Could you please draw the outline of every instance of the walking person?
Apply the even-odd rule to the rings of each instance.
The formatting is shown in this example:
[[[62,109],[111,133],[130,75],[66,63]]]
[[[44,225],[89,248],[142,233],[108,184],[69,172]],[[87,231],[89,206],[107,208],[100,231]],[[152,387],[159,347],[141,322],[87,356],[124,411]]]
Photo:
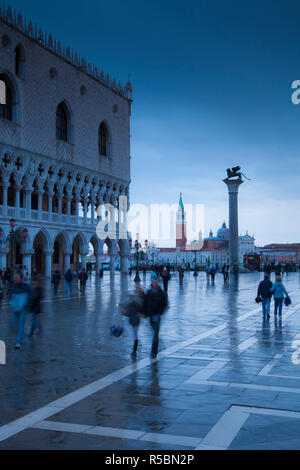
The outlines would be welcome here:
[[[162,272],[162,277],[164,289],[164,292],[168,293],[168,283],[171,278],[170,274],[166,267],[165,266]]]
[[[144,310],[145,294],[140,284],[136,284],[134,293],[130,296],[128,301],[124,305],[120,305],[120,310],[125,316],[129,317],[129,323],[132,327],[133,339],[133,349],[131,355],[131,357],[134,361],[136,358],[138,346],[138,330],[140,322],[140,318],[144,317]]]
[[[9,292],[10,306],[14,316],[14,318],[18,326],[18,330],[17,341],[15,348],[20,349],[24,341],[24,332],[30,298],[31,294],[31,290],[29,285],[23,281],[23,276],[21,272],[16,272],[14,275],[14,279],[13,283],[10,287]]]
[[[224,265],[222,267],[221,272],[223,276],[224,284],[226,281],[226,265],[224,262]]]
[[[72,286],[73,276],[71,270],[72,269],[68,269],[65,275],[65,286],[66,296],[69,292],[70,296],[72,292]]]
[[[216,267],[212,266],[209,272],[209,275],[210,273],[212,283],[214,283],[215,279],[216,271],[217,273]]]
[[[209,283],[210,279],[210,267],[208,264],[205,268],[207,283]]]
[[[151,354],[151,358],[154,359],[156,358],[158,352],[159,338],[159,333],[161,317],[167,306],[166,296],[162,289],[160,288],[157,276],[153,273],[151,277],[151,287],[148,291],[146,295],[145,300],[144,311],[146,316],[150,318],[150,323],[153,330],[153,336]]]
[[[271,289],[272,294],[273,292],[275,305],[274,314],[276,319],[277,317],[277,313],[279,313],[280,320],[282,316],[282,311],[283,301],[285,296],[288,297],[288,294],[285,287],[282,282],[282,279],[280,275],[276,275],[276,281],[273,285]]]
[[[40,315],[42,313],[41,302],[43,298],[43,290],[42,286],[41,281],[38,275],[33,277],[31,286],[32,288],[30,306],[30,311],[32,314],[32,321],[29,336],[33,336],[33,335],[37,327],[39,332],[41,332]]]
[[[88,275],[85,269],[83,268],[80,273],[79,272],[78,278],[80,282],[80,290],[83,295],[84,295],[86,286],[87,278],[88,280]]]
[[[56,269],[54,273],[53,274],[52,281],[54,288],[54,294],[56,295],[58,291],[59,285],[61,280],[61,276],[60,271]]]
[[[269,274],[265,273],[264,278],[259,284],[257,294],[257,299],[261,298],[262,300],[262,308],[263,318],[267,317],[267,319],[270,319],[270,306],[272,295],[271,289],[273,285],[269,278]]]

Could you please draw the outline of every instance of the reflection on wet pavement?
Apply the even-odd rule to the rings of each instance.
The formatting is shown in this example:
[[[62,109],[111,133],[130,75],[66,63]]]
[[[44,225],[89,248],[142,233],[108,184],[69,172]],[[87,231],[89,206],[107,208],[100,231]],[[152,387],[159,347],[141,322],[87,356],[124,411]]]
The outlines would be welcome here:
[[[290,274],[283,280],[294,302],[284,312],[282,321],[274,322],[273,313],[269,322],[263,322],[260,307],[254,301],[261,273],[240,275],[239,281],[224,285],[221,275],[216,277],[215,285],[207,284],[204,272],[197,279],[187,272],[181,287],[175,274],[169,284],[169,305],[162,322],[160,340],[160,354],[157,361],[150,361],[151,331],[147,320],[143,320],[139,332],[141,343],[136,364],[132,364],[130,357],[132,343],[131,332],[126,318],[120,316],[117,305],[133,287],[133,278],[106,273],[103,279],[90,278],[84,298],[75,288],[71,298],[65,299],[63,285],[55,299],[50,289],[46,296],[42,318],[43,333],[32,338],[27,337],[22,351],[14,351],[16,331],[10,323],[7,302],[2,303],[0,337],[7,345],[7,364],[0,367],[0,448],[74,449],[79,448],[130,449],[249,448],[273,448],[275,442],[281,442],[280,448],[300,448],[294,436],[300,417],[300,366],[292,362],[292,343],[300,334],[299,304],[300,300],[299,274]],[[125,335],[119,338],[110,335],[109,329],[113,324],[125,326]],[[227,440],[220,437],[225,426],[229,429]],[[149,283],[149,276],[141,279],[146,288]],[[280,414],[277,410],[287,410],[294,415]],[[267,409],[269,414],[258,413],[258,409]],[[33,417],[21,419],[33,411]],[[277,424],[272,436],[273,422]]]

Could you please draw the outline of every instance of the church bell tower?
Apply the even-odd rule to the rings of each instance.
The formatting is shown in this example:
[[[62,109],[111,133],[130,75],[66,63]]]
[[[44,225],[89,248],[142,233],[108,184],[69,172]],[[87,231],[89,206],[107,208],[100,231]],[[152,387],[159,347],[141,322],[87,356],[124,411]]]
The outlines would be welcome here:
[[[176,215],[176,247],[183,248],[185,247],[187,241],[186,234],[186,227],[185,214],[184,207],[182,199],[182,193],[180,193],[180,196],[178,208]]]

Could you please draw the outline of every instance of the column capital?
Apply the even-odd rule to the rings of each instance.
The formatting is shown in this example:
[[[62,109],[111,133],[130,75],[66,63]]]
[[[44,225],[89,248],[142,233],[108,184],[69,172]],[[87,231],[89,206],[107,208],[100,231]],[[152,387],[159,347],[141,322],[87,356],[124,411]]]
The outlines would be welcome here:
[[[237,193],[240,185],[243,183],[243,180],[239,178],[237,179],[229,179],[227,178],[222,181],[227,185],[229,194],[232,193]]]
[[[54,252],[54,250],[47,250],[43,252],[45,253],[44,254],[47,256],[52,256]]]

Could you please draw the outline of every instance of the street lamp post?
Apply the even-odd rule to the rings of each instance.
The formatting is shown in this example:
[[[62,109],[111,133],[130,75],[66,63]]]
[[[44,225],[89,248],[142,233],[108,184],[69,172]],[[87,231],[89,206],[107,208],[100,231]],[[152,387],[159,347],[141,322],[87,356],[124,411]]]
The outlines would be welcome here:
[[[193,276],[196,277],[198,276],[197,267],[197,249],[193,250],[195,251],[195,255],[194,266],[194,272]]]
[[[142,281],[141,280],[139,274],[139,251],[140,247],[139,238],[139,234],[137,232],[136,236],[136,239],[134,245],[135,249],[136,263],[136,274],[134,280],[134,282],[138,283]]]
[[[14,249],[17,242],[22,243],[22,241],[25,241],[28,236],[28,229],[24,228],[21,234],[20,230],[15,231],[15,227],[16,223],[15,219],[10,219],[10,224],[11,230],[7,237],[1,244],[5,243],[9,244],[10,250],[10,268],[12,272],[14,267],[15,262],[14,257]],[[3,231],[1,227],[0,230],[0,238],[2,237]]]

